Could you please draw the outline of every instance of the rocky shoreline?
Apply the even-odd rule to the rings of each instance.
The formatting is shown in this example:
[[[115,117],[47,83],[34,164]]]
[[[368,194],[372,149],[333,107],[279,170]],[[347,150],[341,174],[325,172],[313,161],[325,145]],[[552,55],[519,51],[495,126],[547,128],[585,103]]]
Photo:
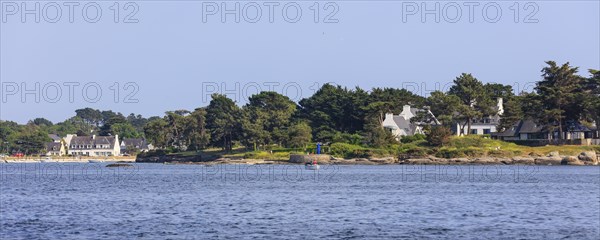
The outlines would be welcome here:
[[[247,159],[232,159],[228,158],[204,159],[198,156],[160,156],[137,158],[135,162],[174,164],[200,164],[204,165],[225,164],[303,164],[315,160],[320,164],[353,165],[383,165],[398,164],[421,165],[572,165],[576,166],[591,165],[598,165],[600,160],[598,154],[593,151],[583,152],[576,156],[561,155],[557,152],[553,152],[545,156],[493,157],[461,158],[439,158],[434,156],[416,157],[412,157],[401,159],[392,157],[374,158],[365,158],[343,159],[333,157],[329,155],[299,155],[291,154],[289,161],[277,160]]]

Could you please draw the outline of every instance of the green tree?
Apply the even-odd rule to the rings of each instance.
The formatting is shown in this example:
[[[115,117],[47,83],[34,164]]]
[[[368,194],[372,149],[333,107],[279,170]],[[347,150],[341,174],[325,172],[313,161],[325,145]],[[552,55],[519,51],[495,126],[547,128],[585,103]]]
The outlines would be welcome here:
[[[141,115],[136,115],[133,113],[131,113],[126,119],[139,133],[143,133],[143,128],[146,124],[149,121]]]
[[[35,118],[35,119],[31,121],[31,123],[39,126],[51,126],[54,124],[51,121],[44,118]]]
[[[95,109],[89,108],[85,108],[83,109],[79,109],[75,110],[76,114],[76,116],[83,120],[83,122],[89,125],[93,125],[98,126],[102,121],[102,117],[103,117],[100,111]]]
[[[296,110],[296,104],[287,97],[275,92],[261,92],[261,93],[251,96],[248,104],[244,106],[244,118],[245,120],[242,125],[244,132],[249,132],[247,135],[252,137],[259,143],[268,145],[273,144],[282,144],[287,138],[287,128],[289,127],[291,119]]]
[[[437,120],[441,122],[442,125],[449,127],[455,122],[455,116],[457,115],[458,109],[461,105],[461,101],[458,96],[453,95],[449,95],[444,93],[440,91],[433,91],[427,99],[426,103],[432,113],[436,116]]]
[[[600,126],[600,71],[592,69],[589,69],[590,77],[586,78],[581,90],[583,97],[582,104],[584,108],[584,112],[583,115],[586,120],[591,121],[595,121]]]
[[[312,134],[312,130],[309,125],[305,122],[298,122],[300,123],[293,124],[288,130],[289,137],[288,144],[289,146],[297,148],[306,148],[307,144],[311,143]]]
[[[112,135],[118,135],[121,139],[124,138],[138,138],[142,137],[140,133],[129,122],[124,122],[126,123],[116,123],[111,125],[111,127],[110,131]]]
[[[457,96],[460,100],[460,103],[456,109],[457,116],[454,117],[461,122],[460,133],[464,132],[465,124],[467,128],[466,132],[468,135],[471,131],[471,123],[476,119],[477,119],[494,114],[494,105],[489,95],[485,90],[484,86],[481,82],[470,74],[464,73],[454,80],[454,85],[449,89],[449,94]]]
[[[448,143],[452,134],[452,132],[449,128],[442,126],[432,126],[432,127],[430,131],[426,133],[426,139],[428,143],[432,146],[438,146],[436,147],[442,146]]]
[[[513,125],[524,118],[523,105],[523,100],[527,97],[526,96],[515,96],[507,98],[504,103],[504,112],[501,117],[500,121],[497,127],[499,133],[511,128]]]
[[[313,95],[300,101],[299,117],[308,121],[312,129],[315,140],[325,142],[331,141],[336,132],[357,133],[363,130],[365,121],[365,107],[367,106],[369,94],[365,91],[359,88],[352,90],[338,86],[334,86],[329,84],[325,84]]]
[[[45,143],[50,142],[51,140],[46,132],[42,131],[36,126],[32,125],[21,128],[20,132],[15,136],[15,138],[11,144],[13,146],[13,150],[29,155],[32,154],[40,154],[44,153],[45,147]]]
[[[99,135],[104,136],[115,135],[118,133],[113,132],[113,125],[120,125],[117,127],[121,129],[118,130],[125,130],[121,128],[127,127],[129,127],[124,125],[128,123],[127,122],[126,119],[116,116],[114,116],[114,117],[108,120],[106,120],[102,126],[99,131]]]
[[[189,144],[188,149],[197,151],[205,148],[209,144],[210,138],[210,134],[206,127],[206,110],[202,108],[197,108],[186,118],[188,119],[184,134],[189,138]]]
[[[483,86],[485,91],[491,99],[495,99],[499,98],[508,99],[514,96],[514,92],[512,87],[513,86],[494,83],[487,83]]]
[[[210,129],[211,141],[216,146],[221,146],[226,151],[231,151],[233,147],[233,141],[238,139],[240,130],[239,121],[241,115],[239,107],[232,100],[221,94],[213,94],[212,99],[206,109],[207,114],[206,117],[207,128]]]
[[[189,145],[189,137],[185,134],[187,126],[191,123],[186,117],[190,112],[186,110],[177,110],[175,111],[170,111],[166,112],[165,119],[167,123],[167,142],[168,146],[174,147],[180,150],[185,151]]]
[[[540,124],[548,126],[552,133],[556,127],[558,130],[558,139],[564,139],[564,126],[566,121],[573,120],[579,120],[583,112],[583,107],[579,103],[582,99],[581,90],[582,77],[577,75],[578,67],[571,67],[568,62],[559,67],[554,61],[546,61],[547,66],[542,69],[542,75],[543,79],[537,83],[535,88],[537,95],[532,96],[534,101],[539,108],[537,110],[527,113],[531,116]]]
[[[365,125],[364,139],[368,145],[375,147],[383,147],[388,146],[392,144],[396,144],[397,142],[391,132],[383,128],[381,124],[375,121],[371,121]]]
[[[147,140],[152,143],[155,147],[163,149],[168,146],[167,145],[168,128],[167,123],[164,119],[160,118],[156,118],[149,121],[144,128],[144,132]]]

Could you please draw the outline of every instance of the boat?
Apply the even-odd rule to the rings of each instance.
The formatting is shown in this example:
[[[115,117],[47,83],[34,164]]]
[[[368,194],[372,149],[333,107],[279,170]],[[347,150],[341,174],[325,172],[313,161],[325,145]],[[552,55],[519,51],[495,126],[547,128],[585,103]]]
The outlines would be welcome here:
[[[89,158],[88,163],[102,163],[103,161],[95,159],[90,159]]]
[[[306,164],[305,167],[306,170],[319,170],[320,168],[320,166],[318,165]]]
[[[317,162],[316,160],[312,160],[314,161],[311,163],[306,163],[305,165],[305,169],[308,170],[319,170],[320,168],[320,167]]]

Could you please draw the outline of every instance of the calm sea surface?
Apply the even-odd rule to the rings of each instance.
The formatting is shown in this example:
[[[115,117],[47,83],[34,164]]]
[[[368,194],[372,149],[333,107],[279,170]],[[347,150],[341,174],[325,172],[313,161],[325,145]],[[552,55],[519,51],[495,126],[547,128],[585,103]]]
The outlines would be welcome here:
[[[0,239],[129,239],[133,238],[168,239],[239,238],[256,239],[323,238],[329,239],[352,238],[380,239],[385,238],[518,239],[600,239],[600,167],[540,166],[325,166],[317,172],[306,170],[297,165],[223,165],[211,167],[196,165],[135,164],[130,168],[107,168],[101,164],[52,163],[31,163],[27,164],[0,164]]]

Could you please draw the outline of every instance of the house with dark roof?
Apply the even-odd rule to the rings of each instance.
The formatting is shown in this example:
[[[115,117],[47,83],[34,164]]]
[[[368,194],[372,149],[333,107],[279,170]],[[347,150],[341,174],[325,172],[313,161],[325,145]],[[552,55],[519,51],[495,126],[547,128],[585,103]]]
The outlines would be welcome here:
[[[155,148],[144,139],[142,138],[123,138],[121,142],[121,147],[120,145],[121,150],[121,154],[123,154],[128,153],[132,151],[136,152],[146,152]]]
[[[64,144],[60,141],[58,142],[53,142],[45,143],[46,151],[46,156],[61,156],[66,155],[66,149]]]
[[[71,139],[70,139],[68,152],[72,155],[77,156],[119,156],[121,153],[120,145],[118,135],[112,136],[98,136],[94,135],[90,136],[79,136],[73,135]]]
[[[541,125],[530,119],[518,121],[511,127],[502,132],[494,133],[492,134],[492,138],[506,141],[509,141],[531,145],[540,145],[551,144],[553,140],[551,139],[559,139],[559,133],[557,126],[547,125]],[[571,121],[565,124],[563,133],[564,135],[561,141],[563,141],[568,144],[585,145],[600,145],[600,135],[596,126],[586,126],[578,122]],[[530,143],[538,142],[538,144],[532,144]]]
[[[421,112],[427,114],[434,124],[439,124],[439,123],[431,111],[423,109],[413,108],[409,105],[403,105],[403,111],[399,115],[395,115],[392,113],[387,113],[384,120],[382,124],[385,129],[389,130],[392,134],[398,141],[404,136],[411,136],[417,134],[424,134],[422,126],[424,124],[420,122],[411,123],[411,119]]]
[[[65,143],[63,139],[63,138],[56,134],[48,134],[48,137],[53,140],[50,142],[45,143],[46,152],[45,155],[48,156],[62,156],[67,154],[66,149]]]
[[[52,139],[52,141],[56,143],[57,142],[61,142],[62,140],[62,139],[59,135],[55,134],[48,134],[48,137]]]

